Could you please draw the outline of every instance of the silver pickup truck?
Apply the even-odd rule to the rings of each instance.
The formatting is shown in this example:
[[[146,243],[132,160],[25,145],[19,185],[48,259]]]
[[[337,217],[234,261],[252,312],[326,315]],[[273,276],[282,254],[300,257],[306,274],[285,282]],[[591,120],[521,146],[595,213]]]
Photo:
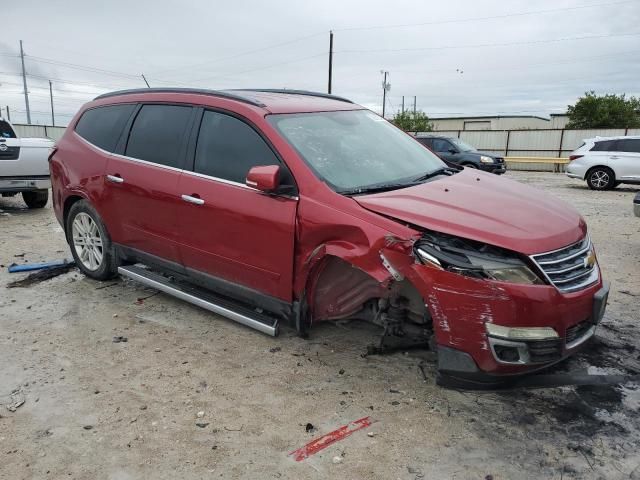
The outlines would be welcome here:
[[[47,204],[49,189],[51,185],[49,174],[48,156],[54,144],[50,139],[42,138],[18,138],[12,125],[7,121],[0,118],[0,194],[4,197],[13,196],[20,192],[28,208],[42,208]]]

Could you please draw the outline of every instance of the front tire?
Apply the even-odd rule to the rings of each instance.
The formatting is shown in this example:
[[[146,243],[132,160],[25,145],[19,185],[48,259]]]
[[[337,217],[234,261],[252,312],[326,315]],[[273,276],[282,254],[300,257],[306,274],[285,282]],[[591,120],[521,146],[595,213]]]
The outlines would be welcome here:
[[[96,210],[85,200],[80,200],[72,205],[66,220],[66,228],[67,236],[73,257],[78,267],[86,276],[98,280],[106,280],[117,276],[117,258],[106,228]]]
[[[23,199],[25,203],[29,209],[37,209],[45,207],[48,201],[49,194],[48,190],[37,190],[35,191],[25,191],[21,193]]]
[[[608,190],[614,188],[616,185],[614,172],[609,167],[594,167],[587,173],[586,180],[589,188],[595,190]]]

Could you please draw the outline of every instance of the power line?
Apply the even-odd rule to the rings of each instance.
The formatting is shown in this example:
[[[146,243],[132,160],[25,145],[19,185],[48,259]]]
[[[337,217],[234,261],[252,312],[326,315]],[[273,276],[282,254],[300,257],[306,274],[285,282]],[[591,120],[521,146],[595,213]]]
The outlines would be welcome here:
[[[521,12],[480,17],[475,17],[460,19],[442,20],[416,23],[388,25],[366,26],[359,26],[339,28],[334,28],[333,31],[344,31],[367,30],[378,29],[399,28],[449,24],[456,23],[465,23],[469,22],[525,16],[551,13],[598,7],[603,6],[609,6],[628,3],[634,3],[638,0],[620,0],[622,1],[584,5],[569,7]]]
[[[455,45],[448,45],[428,47],[407,48],[397,49],[377,49],[355,50],[347,50],[337,51],[333,53],[382,53],[405,52],[432,50],[454,49],[479,48],[505,46],[512,46],[538,44],[550,43],[567,41],[571,41],[617,37],[630,36],[639,36],[640,32],[635,32],[631,33],[612,34],[598,35],[591,35],[576,37],[566,37],[554,39],[527,41],[498,43]]]
[[[318,32],[313,34],[293,39],[283,42],[256,49],[246,51],[236,54],[194,64],[183,66],[170,69],[157,71],[155,74],[160,74],[199,67],[227,60],[233,59],[252,54],[287,45],[326,34],[323,32]]]

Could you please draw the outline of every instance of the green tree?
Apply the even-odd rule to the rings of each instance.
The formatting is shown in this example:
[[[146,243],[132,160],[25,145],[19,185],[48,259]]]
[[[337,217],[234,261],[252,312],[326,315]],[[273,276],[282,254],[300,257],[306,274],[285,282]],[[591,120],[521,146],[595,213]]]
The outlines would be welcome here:
[[[569,121],[566,128],[584,129],[595,128],[640,128],[640,99],[633,97],[625,98],[625,94],[620,95],[608,94],[601,96],[596,95],[594,91],[587,92],[573,105],[568,106],[568,111]]]
[[[429,120],[428,116],[423,112],[418,109],[415,113],[411,110],[407,110],[403,112],[399,111],[395,116],[392,121],[396,126],[407,132],[425,132],[432,131],[433,127]]]

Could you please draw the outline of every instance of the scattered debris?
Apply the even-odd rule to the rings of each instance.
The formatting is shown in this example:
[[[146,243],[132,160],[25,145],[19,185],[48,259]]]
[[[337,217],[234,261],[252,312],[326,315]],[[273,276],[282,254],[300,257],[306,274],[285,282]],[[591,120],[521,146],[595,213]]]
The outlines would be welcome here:
[[[203,418],[205,414],[205,412],[203,411],[199,411],[199,413],[198,411],[196,415],[197,417],[198,418]]]
[[[14,412],[25,403],[26,399],[24,393],[19,389],[15,389],[17,390],[12,391],[9,396],[11,400],[9,404],[5,406],[10,412]]]
[[[313,424],[309,423],[307,423],[305,429],[306,432],[308,433],[312,433],[316,430]]]
[[[279,347],[274,347],[269,350],[270,353],[275,353],[281,351],[281,347],[277,346]]]
[[[74,262],[70,262],[63,265],[53,267],[29,274],[26,278],[8,283],[5,288],[21,288],[30,286],[50,279],[60,275],[66,273],[76,266]]]
[[[342,375],[346,372],[345,371],[344,369],[340,369],[338,373],[341,375]]]
[[[619,293],[621,293],[629,296],[636,297],[639,295],[629,292],[631,291],[625,290],[619,290]]]
[[[92,430],[94,427],[91,425],[84,425],[83,428],[85,430]]]
[[[123,342],[124,343],[128,342],[128,338],[124,336],[114,336],[112,340],[113,343],[119,343]]]
[[[334,456],[332,460],[333,465],[334,464],[338,464],[342,462],[343,458],[342,456]]]
[[[118,285],[119,283],[117,282],[115,283],[113,283],[105,285],[101,285],[95,288],[95,290],[99,290],[107,288]]]
[[[343,439],[349,436],[355,432],[371,425],[373,420],[368,416],[354,421],[318,438],[313,440],[304,446],[296,450],[289,453],[289,455],[293,457],[295,461],[301,461],[318,452],[326,448],[334,443]]]
[[[375,435],[375,433],[373,432],[369,432],[368,431],[367,436],[373,438]]]
[[[74,266],[76,262],[65,259],[47,262],[33,263],[29,263],[20,265],[13,263],[8,268],[8,272],[11,273],[31,271],[49,269],[51,268],[62,267],[69,265]]]
[[[207,422],[196,422],[196,426],[200,428],[205,428],[210,424]]]
[[[156,291],[156,292],[145,297],[138,297],[135,303],[139,305],[143,304],[144,302],[144,301],[157,295],[161,292],[160,291]]]
[[[138,408],[141,410],[147,410],[148,406],[147,408],[147,405],[142,405]]]

